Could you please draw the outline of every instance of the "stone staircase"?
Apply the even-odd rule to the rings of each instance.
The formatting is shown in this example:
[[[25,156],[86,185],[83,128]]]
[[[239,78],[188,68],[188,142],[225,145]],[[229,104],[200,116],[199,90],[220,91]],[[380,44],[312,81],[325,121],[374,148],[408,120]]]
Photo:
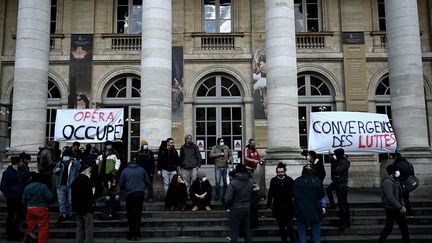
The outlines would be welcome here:
[[[219,202],[213,202],[213,212],[200,211],[193,213],[189,211],[182,212],[178,211],[172,212],[165,210],[162,202],[151,203],[145,203],[142,216],[141,241],[150,243],[163,242],[230,242],[226,237],[229,235],[228,222],[228,213]],[[332,226],[330,222],[337,219],[337,210],[329,210],[322,224],[322,242],[375,242],[384,226],[385,218],[384,211],[378,202],[356,202],[350,203],[352,228],[341,230]],[[127,224],[124,203],[119,213],[120,218],[116,220],[105,221],[100,219],[102,204],[98,203],[97,210],[94,216],[94,234],[96,242],[127,242]],[[413,206],[414,216],[407,218],[412,242],[432,242],[432,201],[414,201]],[[259,224],[258,228],[252,231],[254,242],[280,242],[277,225],[270,212],[266,210],[264,201],[260,201]],[[51,206],[50,211],[51,220],[50,229],[50,242],[74,242],[75,232],[75,222],[71,221],[56,223],[58,215],[57,206]],[[5,240],[5,232],[6,208],[5,202],[0,202],[0,238]],[[389,242],[402,242],[397,225],[395,225],[393,232],[389,237]]]

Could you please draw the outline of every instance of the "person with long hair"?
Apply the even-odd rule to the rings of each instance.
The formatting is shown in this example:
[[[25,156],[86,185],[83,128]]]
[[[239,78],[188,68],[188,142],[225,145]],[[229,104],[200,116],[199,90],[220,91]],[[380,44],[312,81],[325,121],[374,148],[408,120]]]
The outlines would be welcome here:
[[[178,175],[173,176],[167,192],[165,201],[165,205],[170,211],[174,211],[178,208],[180,208],[182,212],[186,210],[187,191],[186,184],[185,184],[181,175],[177,174]]]

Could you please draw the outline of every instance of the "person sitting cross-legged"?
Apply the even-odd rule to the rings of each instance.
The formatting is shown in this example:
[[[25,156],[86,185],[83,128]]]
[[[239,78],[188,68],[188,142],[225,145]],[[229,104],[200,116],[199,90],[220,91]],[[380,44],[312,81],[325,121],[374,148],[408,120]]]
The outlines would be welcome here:
[[[210,204],[211,199],[212,187],[210,183],[206,178],[206,174],[202,171],[198,171],[196,180],[194,181],[193,182],[190,188],[190,197],[192,201],[193,205],[192,212],[196,212],[199,208],[205,208],[206,211],[211,211]]]

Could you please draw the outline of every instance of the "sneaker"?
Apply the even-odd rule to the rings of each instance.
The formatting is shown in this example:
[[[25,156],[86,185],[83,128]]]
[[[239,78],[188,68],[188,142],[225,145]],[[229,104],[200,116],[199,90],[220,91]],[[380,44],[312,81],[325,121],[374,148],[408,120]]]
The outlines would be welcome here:
[[[196,212],[198,210],[198,206],[194,206],[191,211],[194,212]]]
[[[207,211],[211,211],[211,208],[208,206],[206,206],[205,209]]]
[[[66,217],[65,217],[62,215],[61,214],[57,220],[57,223],[59,223],[63,222],[67,220]]]

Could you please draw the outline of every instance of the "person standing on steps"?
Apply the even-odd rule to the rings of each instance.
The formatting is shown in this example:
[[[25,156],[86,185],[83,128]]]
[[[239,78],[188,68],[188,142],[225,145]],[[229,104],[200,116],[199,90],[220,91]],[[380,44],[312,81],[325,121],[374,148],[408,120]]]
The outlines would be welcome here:
[[[395,220],[399,226],[402,237],[402,241],[405,243],[409,243],[410,240],[407,223],[405,217],[406,211],[402,194],[402,189],[397,179],[401,175],[397,168],[394,164],[391,164],[386,167],[387,174],[382,181],[382,202],[385,209],[386,217],[386,221],[385,226],[379,238],[378,242],[381,243],[385,242],[387,237],[391,234],[394,224]]]
[[[221,197],[220,186],[222,180],[223,186],[222,198],[224,198],[225,193],[227,189],[227,175],[228,165],[232,162],[230,148],[225,144],[223,138],[217,138],[217,144],[213,146],[210,153],[210,157],[214,159],[214,163],[215,165],[214,169],[215,173],[215,200],[218,201]]]
[[[202,158],[199,149],[197,145],[193,143],[192,135],[187,134],[184,138],[185,143],[180,149],[180,157],[179,162],[181,169],[181,174],[186,184],[189,194],[190,187],[192,183],[197,177],[197,172],[201,165]]]

